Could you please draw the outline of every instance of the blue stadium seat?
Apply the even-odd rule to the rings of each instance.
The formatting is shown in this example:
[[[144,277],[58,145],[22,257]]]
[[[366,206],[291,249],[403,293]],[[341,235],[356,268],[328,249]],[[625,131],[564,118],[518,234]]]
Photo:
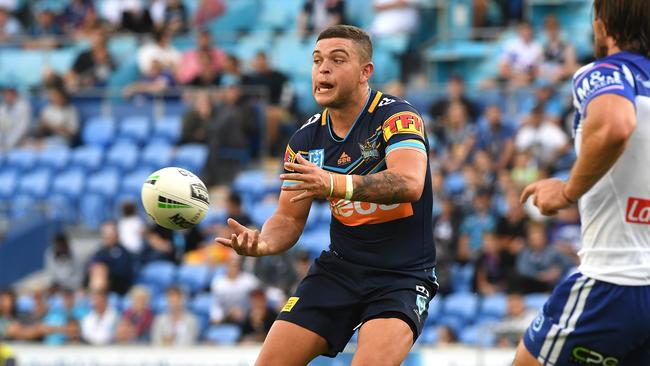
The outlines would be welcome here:
[[[474,267],[471,263],[464,265],[460,265],[456,263],[451,266],[451,278],[452,288],[454,292],[468,292],[472,291],[474,275]]]
[[[50,67],[60,75],[65,73],[70,70],[77,56],[78,52],[75,48],[69,47],[68,48],[64,48],[53,50],[45,54],[45,59],[49,67]]]
[[[209,317],[212,304],[213,304],[214,298],[212,294],[208,292],[203,292],[194,296],[190,303],[190,310],[198,316],[205,317]]]
[[[148,169],[138,169],[128,174],[122,178],[121,193],[137,197],[139,197],[142,186],[147,178],[152,172]]]
[[[526,308],[530,309],[541,310],[544,305],[550,296],[549,294],[543,293],[532,293],[524,296],[524,301]]]
[[[54,178],[51,189],[52,193],[58,194],[62,194],[75,199],[79,198],[83,191],[87,177],[81,169],[74,167],[69,170],[60,173]]]
[[[114,118],[99,117],[93,117],[88,120],[82,130],[82,140],[84,144],[100,146],[100,147],[105,148],[112,142],[116,128]]]
[[[35,164],[37,157],[37,153],[34,149],[20,148],[11,150],[6,156],[6,166],[16,168],[25,171],[31,169]]]
[[[150,137],[150,119],[146,116],[138,116],[130,116],[126,117],[120,122],[119,126],[119,130],[118,134],[119,138],[125,138],[134,142],[138,144],[142,144],[147,141]]]
[[[285,0],[281,1],[265,0],[262,3],[262,9],[260,17],[256,24],[256,29],[263,30],[275,30],[288,31],[293,29],[295,22],[302,6],[303,1],[299,0]]]
[[[106,208],[110,206],[110,199],[102,194],[92,193],[87,193],[79,203],[79,215],[82,225],[89,229],[99,229],[102,222],[114,216],[112,211]]]
[[[179,146],[175,153],[173,165],[186,169],[196,174],[200,174],[206,162],[208,155],[208,150],[207,146],[200,144],[186,144]]]
[[[118,64],[121,64],[122,62],[127,60],[135,54],[137,53],[138,43],[136,37],[132,35],[122,35],[116,36],[114,35],[109,38],[108,44],[108,48],[109,52],[114,59],[118,61]]]
[[[431,325],[436,324],[440,319],[443,307],[444,299],[442,295],[438,294],[430,301],[428,311],[428,315],[426,324]]]
[[[4,200],[10,198],[13,194],[17,185],[18,181],[18,175],[15,170],[7,168],[0,170],[0,200]]]
[[[46,209],[46,217],[52,221],[67,224],[73,224],[77,222],[78,217],[77,204],[76,206],[77,201],[69,196],[61,194],[51,194],[45,199]]]
[[[170,143],[173,144],[177,143],[180,137],[182,124],[180,116],[168,114],[154,121],[153,128],[154,129],[153,136],[155,138],[160,138],[164,139]]]
[[[206,332],[205,336],[206,340],[212,343],[223,345],[235,345],[241,336],[241,330],[238,325],[228,324],[220,324],[222,325],[211,326]]]
[[[302,249],[306,250],[313,256],[311,257],[315,257],[323,250],[327,250],[330,242],[329,228],[322,228],[324,229],[315,230],[304,234],[299,238],[299,242]]]
[[[171,145],[165,143],[159,142],[155,142],[148,145],[142,150],[141,157],[141,165],[149,167],[152,171],[155,170],[170,166],[172,161],[173,153],[173,149]]]
[[[115,196],[118,192],[120,177],[118,173],[115,169],[108,168],[91,175],[88,179],[86,186],[86,192],[91,193],[98,194],[108,198]]]
[[[470,293],[452,293],[445,298],[442,317],[454,317],[458,318],[467,324],[473,322],[477,314],[478,306],[478,299],[477,295]]]
[[[154,102],[150,100],[143,99],[136,102],[132,101],[123,101],[117,102],[110,104],[111,108],[111,116],[115,118],[117,121],[121,121],[128,117],[135,116],[144,116],[150,119],[154,118]]]
[[[102,114],[103,102],[101,97],[82,96],[76,97],[70,97],[70,102],[78,111],[80,120],[85,122],[94,117],[101,116]]]
[[[503,294],[495,294],[483,298],[480,306],[479,317],[485,320],[499,320],[503,318],[506,314],[507,309],[507,305],[506,296]]]
[[[488,326],[470,326],[463,328],[459,335],[459,339],[463,344],[473,346],[490,347],[494,347],[496,344],[496,338],[494,334]]]
[[[123,301],[122,296],[114,292],[112,292],[108,294],[108,305],[114,309],[119,313],[120,313],[124,310],[122,306]]]
[[[155,261],[147,264],[141,269],[138,280],[138,283],[150,286],[157,292],[161,292],[174,283],[176,272],[176,268],[173,263],[164,261]]]
[[[152,311],[156,314],[160,314],[168,309],[168,304],[166,296],[167,295],[163,292],[157,292],[152,296],[151,303],[151,307]]]
[[[53,146],[40,151],[37,159],[39,165],[48,168],[52,170],[58,170],[62,169],[67,166],[71,156],[70,148],[66,146],[59,145],[57,146]]]
[[[19,192],[30,195],[36,198],[43,198],[48,192],[50,184],[50,180],[51,174],[49,170],[40,168],[36,170],[21,177],[19,183]]]
[[[438,334],[439,330],[439,326],[434,326],[430,327],[427,327],[423,329],[422,333],[418,339],[418,342],[422,344],[429,345],[433,345],[437,344],[439,336]]]
[[[251,214],[251,218],[253,222],[256,226],[261,228],[264,223],[273,213],[277,208],[277,203],[272,201],[268,202],[264,202],[257,205],[255,209]]]
[[[187,287],[192,293],[196,293],[205,289],[206,289],[209,284],[210,269],[204,265],[183,265],[178,269],[176,282],[183,286]]]
[[[250,170],[238,174],[234,181],[232,186],[234,191],[241,196],[243,200],[250,199],[255,200],[260,199],[264,192],[263,185],[259,183],[266,181],[266,173],[262,170]]]
[[[100,168],[102,165],[104,154],[103,150],[101,147],[93,145],[83,145],[76,148],[72,151],[71,160],[71,165],[85,169],[88,172],[93,172]]]
[[[10,201],[10,215],[11,219],[16,220],[16,219],[20,220],[32,217],[42,208],[37,205],[37,200],[33,196],[25,194],[15,194]]]
[[[33,312],[35,307],[35,302],[32,296],[30,295],[21,295],[17,297],[16,302],[16,309],[19,314],[29,314]]]
[[[107,152],[106,157],[106,165],[110,167],[115,167],[124,172],[129,171],[135,167],[139,159],[139,148],[134,144],[123,142],[111,146]]]
[[[211,207],[204,218],[199,224],[199,228],[203,230],[211,226],[219,224],[225,224],[227,217],[226,212],[223,208],[215,207]]]

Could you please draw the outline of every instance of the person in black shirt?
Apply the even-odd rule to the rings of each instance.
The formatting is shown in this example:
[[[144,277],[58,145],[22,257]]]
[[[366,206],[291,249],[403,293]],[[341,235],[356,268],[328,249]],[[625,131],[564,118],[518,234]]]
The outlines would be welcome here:
[[[198,56],[200,68],[199,74],[192,79],[189,84],[194,87],[201,87],[205,88],[210,87],[216,87],[220,85],[221,81],[221,74],[214,69],[213,64],[213,57],[211,51],[201,50]]]
[[[123,296],[129,289],[134,279],[134,264],[128,251],[119,243],[117,227],[114,221],[107,221],[102,224],[101,228],[102,246],[92,257],[89,268],[89,287],[94,290],[115,292]]]
[[[116,65],[107,48],[107,39],[106,34],[102,31],[98,31],[93,34],[90,49],[82,52],[78,55],[72,67],[65,76],[66,88],[71,91],[76,91],[80,89],[91,87],[99,87],[106,86],[112,73],[116,69]]]
[[[263,289],[255,289],[249,293],[250,309],[246,315],[241,325],[242,331],[242,335],[241,342],[254,342],[256,343],[264,341],[278,313],[268,305],[266,296]]]

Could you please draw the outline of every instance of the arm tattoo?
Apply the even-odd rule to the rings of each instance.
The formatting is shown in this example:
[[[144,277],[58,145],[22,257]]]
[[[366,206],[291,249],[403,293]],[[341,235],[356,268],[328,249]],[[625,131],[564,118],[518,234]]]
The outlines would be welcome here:
[[[367,175],[359,176],[354,185],[354,190],[352,200],[355,201],[369,202],[383,204],[391,204],[407,202],[408,187],[405,178],[393,172],[388,171],[384,171],[379,173]]]

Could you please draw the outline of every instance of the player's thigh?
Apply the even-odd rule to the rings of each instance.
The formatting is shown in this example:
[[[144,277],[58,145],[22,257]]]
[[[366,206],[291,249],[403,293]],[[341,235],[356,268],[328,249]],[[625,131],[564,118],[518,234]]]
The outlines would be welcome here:
[[[413,332],[411,328],[404,320],[396,318],[376,318],[368,321],[360,328],[357,349],[352,361],[352,366],[398,366],[406,358],[413,343]]]
[[[523,342],[520,342],[517,349],[514,362],[513,361],[513,366],[542,366],[537,360],[528,350],[525,346]]]
[[[263,345],[255,365],[258,366],[304,366],[317,356],[324,353],[328,350],[328,345],[326,340],[319,335],[298,325],[282,320],[277,320],[274,323]]]

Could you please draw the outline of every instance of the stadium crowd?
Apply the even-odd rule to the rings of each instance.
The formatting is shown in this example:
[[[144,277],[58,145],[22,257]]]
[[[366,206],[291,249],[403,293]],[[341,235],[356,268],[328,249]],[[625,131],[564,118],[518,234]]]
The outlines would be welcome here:
[[[581,224],[576,208],[567,209],[552,219],[543,218],[532,206],[518,203],[522,187],[542,177],[565,175],[575,158],[571,149],[572,104],[564,86],[583,61],[553,16],[547,17],[541,30],[524,21],[524,0],[476,1],[473,23],[477,27],[512,27],[517,33],[504,42],[502,56],[491,77],[472,87],[481,91],[469,93],[463,75],[451,74],[444,90],[431,97],[431,86],[422,76],[422,58],[416,44],[400,55],[401,77],[375,88],[409,99],[414,96],[426,122],[430,141],[434,200],[434,233],[437,250],[439,296],[445,299],[459,293],[474,293],[478,299],[499,295],[506,300],[498,317],[460,321],[430,319],[436,334],[421,337],[421,343],[445,344],[458,342],[464,326],[475,325],[492,334],[496,345],[513,346],[536,312],[525,300],[529,294],[546,293],[576,266]],[[264,150],[258,155],[278,157],[284,152],[286,140],[312,110],[301,110],[298,99],[312,97],[296,93],[291,76],[279,71],[264,51],[243,60],[219,47],[219,36],[203,26],[224,15],[227,1],[203,0],[192,13],[181,0],[153,0],[145,8],[140,1],[104,1],[101,8],[86,0],[71,0],[58,7],[47,1],[5,1],[0,1],[0,38],[3,48],[57,48],[68,42],[88,44],[65,73],[45,68],[38,92],[47,91],[47,102],[33,119],[32,106],[21,84],[4,84],[0,112],[0,153],[19,148],[44,149],[54,145],[78,146],[84,122],[70,99],[106,86],[119,64],[106,46],[110,38],[134,33],[143,40],[137,51],[138,77],[120,90],[121,97],[133,101],[151,98],[180,98],[185,104],[178,143],[207,145],[209,152],[202,177],[209,186],[229,186],[246,165],[235,153],[252,149],[262,134]],[[19,296],[10,288],[0,292],[0,339],[42,342],[48,344],[111,344],[144,343],[186,345],[201,342],[260,342],[317,252],[300,247],[280,256],[245,260],[211,242],[216,235],[227,237],[229,228],[221,221],[176,233],[151,224],[134,202],[122,202],[120,214],[100,224],[100,247],[87,261],[77,256],[65,232],[57,235],[44,255],[47,286]],[[375,39],[394,34],[415,35],[421,27],[417,1],[374,0],[375,15],[369,30]],[[348,21],[343,0],[331,1],[305,0],[291,32],[305,39],[329,25]],[[243,205],[239,192],[233,191],[224,202],[226,216],[235,217],[241,224],[250,224],[255,205]],[[208,268],[197,284],[180,280],[183,268]],[[170,281],[147,280],[147,266],[175,272]],[[173,38],[192,33],[194,46],[182,51],[173,46]],[[257,202],[273,201],[276,190]],[[234,328],[234,337],[223,334]]]

